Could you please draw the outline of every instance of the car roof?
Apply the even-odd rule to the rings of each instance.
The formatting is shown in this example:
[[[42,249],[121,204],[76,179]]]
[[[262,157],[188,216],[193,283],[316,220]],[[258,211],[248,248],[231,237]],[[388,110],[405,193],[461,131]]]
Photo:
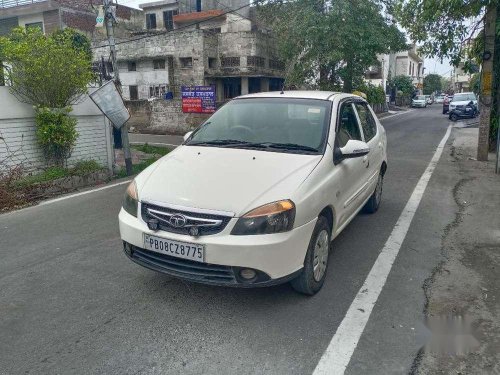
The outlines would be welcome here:
[[[313,99],[330,100],[334,97],[351,97],[362,98],[356,95],[330,91],[303,90],[285,90],[283,91],[265,92],[243,95],[234,99],[247,98],[290,98]]]

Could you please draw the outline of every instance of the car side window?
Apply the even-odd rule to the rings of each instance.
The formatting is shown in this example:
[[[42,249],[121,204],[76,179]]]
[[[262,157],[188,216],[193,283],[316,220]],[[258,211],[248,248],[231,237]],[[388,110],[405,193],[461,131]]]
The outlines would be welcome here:
[[[338,147],[344,147],[349,140],[362,140],[361,134],[354,110],[352,103],[346,103],[341,106],[339,120],[339,124],[338,131],[336,136],[338,141]]]
[[[355,103],[356,110],[362,126],[365,139],[365,142],[369,142],[377,133],[377,129],[376,122],[366,104],[367,103]]]

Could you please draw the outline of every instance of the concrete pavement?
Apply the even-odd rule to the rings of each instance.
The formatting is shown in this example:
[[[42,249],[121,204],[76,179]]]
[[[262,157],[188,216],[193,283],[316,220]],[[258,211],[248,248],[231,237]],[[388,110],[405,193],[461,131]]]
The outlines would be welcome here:
[[[125,185],[119,186],[0,216],[0,361],[3,373],[126,374],[234,374],[305,374],[312,373],[367,276],[448,126],[448,121],[436,106],[384,119],[389,145],[389,163],[381,209],[374,215],[359,215],[334,242],[326,281],[322,292],[310,298],[297,294],[287,285],[251,290],[219,288],[187,283],[142,268],[130,262],[122,253],[117,224],[117,215]],[[347,368],[347,374],[397,374],[408,372],[420,347],[425,296],[421,287],[441,258],[441,236],[457,211],[451,189],[442,189],[452,177],[439,165],[429,184],[396,260]]]

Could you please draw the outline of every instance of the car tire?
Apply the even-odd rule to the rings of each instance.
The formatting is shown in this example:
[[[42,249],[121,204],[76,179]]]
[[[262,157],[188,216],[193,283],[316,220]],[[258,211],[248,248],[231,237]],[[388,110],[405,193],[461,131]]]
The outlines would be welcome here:
[[[451,121],[456,122],[458,120],[458,116],[454,113],[452,113],[449,118]]]
[[[302,294],[309,295],[314,295],[320,290],[323,285],[326,275],[328,263],[329,253],[331,245],[331,226],[328,221],[324,216],[319,216],[312,234],[304,262],[304,266],[302,271],[299,276],[290,282],[294,290]],[[316,269],[314,264],[316,262]]]
[[[372,214],[378,211],[378,209],[380,206],[382,196],[383,188],[383,182],[384,176],[381,170],[378,177],[378,179],[377,184],[375,190],[372,195],[363,208],[363,211],[367,213]]]

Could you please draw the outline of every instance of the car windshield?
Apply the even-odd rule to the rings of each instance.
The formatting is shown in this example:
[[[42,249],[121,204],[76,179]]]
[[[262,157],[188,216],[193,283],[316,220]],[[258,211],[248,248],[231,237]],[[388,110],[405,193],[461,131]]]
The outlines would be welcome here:
[[[472,101],[476,100],[476,98],[475,94],[471,93],[467,94],[463,93],[465,94],[455,94],[453,98],[453,101],[468,101],[472,100]]]
[[[415,99],[418,100],[426,100],[426,97],[422,95],[417,95]]]
[[[249,99],[236,99],[226,104],[209,118],[191,137],[185,144],[190,145],[239,148],[254,148],[269,151],[304,153],[318,153],[323,151],[331,112],[331,101],[322,100],[281,98],[251,98]]]

